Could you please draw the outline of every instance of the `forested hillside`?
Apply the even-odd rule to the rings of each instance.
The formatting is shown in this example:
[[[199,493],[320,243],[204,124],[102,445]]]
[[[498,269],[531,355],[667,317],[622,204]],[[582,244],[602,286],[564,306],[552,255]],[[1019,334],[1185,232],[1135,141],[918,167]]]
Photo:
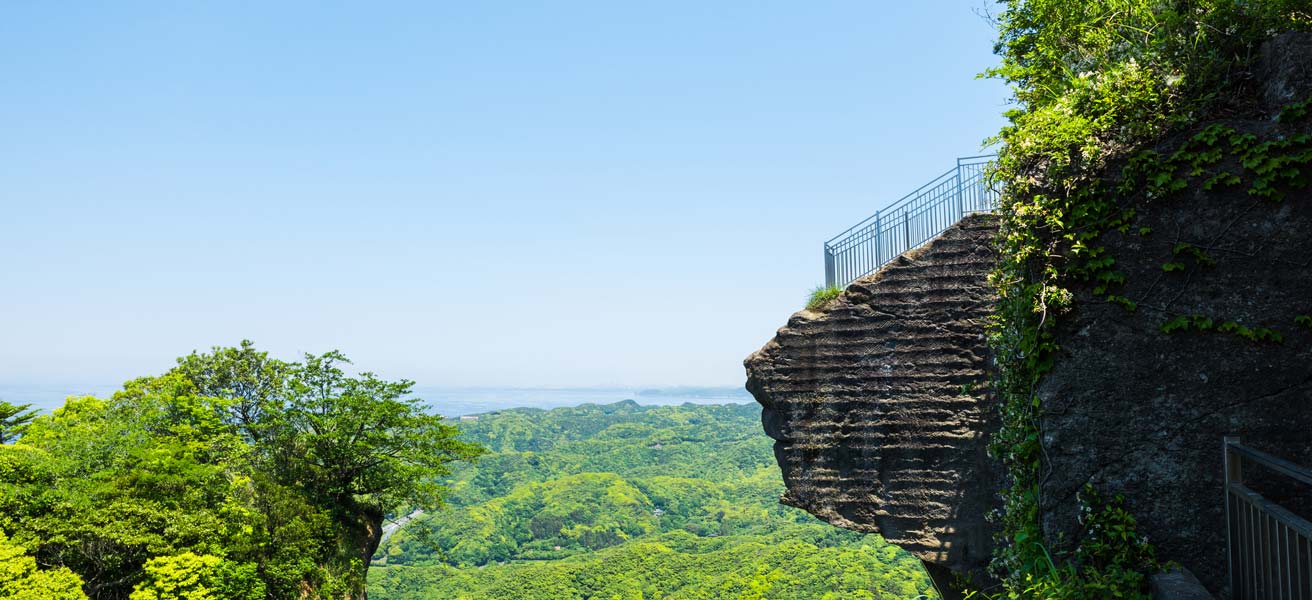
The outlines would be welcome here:
[[[473,465],[460,466],[449,481],[448,509],[415,516],[380,546],[369,575],[371,597],[386,600],[430,598],[674,599],[729,598],[907,598],[933,593],[919,561],[881,539],[839,530],[776,502],[783,489],[768,437],[759,434],[759,408],[755,405],[695,405],[646,407],[629,401],[551,410],[515,409],[460,422],[461,439],[487,446],[490,452]]]

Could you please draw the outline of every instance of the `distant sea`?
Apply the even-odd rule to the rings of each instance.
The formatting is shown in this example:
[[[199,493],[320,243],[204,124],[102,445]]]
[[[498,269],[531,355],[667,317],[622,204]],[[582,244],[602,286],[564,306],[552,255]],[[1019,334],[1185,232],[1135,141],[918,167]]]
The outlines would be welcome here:
[[[438,414],[453,417],[524,407],[548,409],[589,403],[604,404],[631,399],[642,405],[656,405],[749,403],[754,400],[742,387],[692,387],[638,388],[607,387],[559,388],[510,388],[484,387],[452,388],[416,386],[414,395],[420,398]],[[41,384],[0,384],[0,399],[16,404],[29,404],[45,412],[60,407],[67,396],[90,395],[106,398],[121,386],[107,384],[67,385]]]

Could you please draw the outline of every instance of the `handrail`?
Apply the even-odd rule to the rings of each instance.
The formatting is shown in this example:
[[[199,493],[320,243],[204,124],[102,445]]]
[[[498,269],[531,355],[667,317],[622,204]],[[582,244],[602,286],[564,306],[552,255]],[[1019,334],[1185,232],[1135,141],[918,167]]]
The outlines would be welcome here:
[[[904,204],[918,196],[922,191],[938,182],[938,180],[953,174],[957,173],[957,168],[955,167],[930,180],[930,182],[923,185],[912,192],[904,196],[887,207],[878,211],[830,239],[825,243],[831,243],[848,233],[884,213],[896,210]]]
[[[925,184],[825,242],[826,287],[844,285],[878,269],[899,255],[931,240],[966,215],[977,212],[990,212],[996,208],[998,193],[988,185],[987,169],[994,155],[980,155],[957,158],[955,167],[935,177]]]
[[[1288,461],[1254,449],[1238,444],[1238,437],[1231,442],[1226,442],[1229,449],[1248,458],[1270,469],[1309,485],[1312,485],[1312,469],[1305,468]]]
[[[1267,499],[1244,484],[1243,460],[1247,459],[1267,469],[1312,486],[1312,470],[1260,451],[1241,445],[1239,436],[1228,436],[1223,439],[1224,494],[1227,536],[1227,566],[1230,597],[1236,599],[1310,598],[1312,592],[1312,522]]]

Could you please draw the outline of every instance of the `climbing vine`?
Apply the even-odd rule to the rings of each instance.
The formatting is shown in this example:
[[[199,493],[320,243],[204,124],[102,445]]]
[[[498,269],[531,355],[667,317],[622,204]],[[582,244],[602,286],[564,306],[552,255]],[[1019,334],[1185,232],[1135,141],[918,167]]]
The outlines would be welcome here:
[[[993,141],[1002,143],[994,177],[1002,187],[999,267],[990,276],[1000,300],[989,334],[1000,367],[995,385],[1000,397],[1001,423],[989,451],[1007,467],[1010,483],[996,518],[1001,532],[991,569],[1004,583],[1005,598],[1063,598],[1144,597],[1147,573],[1158,567],[1154,554],[1117,498],[1105,498],[1089,487],[1081,495],[1084,535],[1058,556],[1045,545],[1040,524],[1045,463],[1038,382],[1052,369],[1057,326],[1075,303],[1075,288],[1087,290],[1093,298],[1136,312],[1140,302],[1125,295],[1127,277],[1100,240],[1109,231],[1131,234],[1138,207],[1186,190],[1195,179],[1202,189],[1246,185],[1254,199],[1277,202],[1288,189],[1307,185],[1312,157],[1307,135],[1263,140],[1219,125],[1207,127],[1165,156],[1150,148],[1173,133],[1188,130],[1208,111],[1235,105],[1245,91],[1236,83],[1261,42],[1280,30],[1312,29],[1312,15],[1304,0],[1270,0],[1259,3],[1234,0],[1006,0],[997,19],[1001,64],[986,74],[1011,83],[1017,106],[1007,114],[1010,122]],[[1214,316],[1172,314],[1169,306],[1152,307],[1163,313],[1162,331],[1217,331],[1261,342],[1280,343],[1280,332]],[[1209,268],[1215,262],[1203,245],[1179,241],[1162,267],[1163,278]],[[1312,101],[1286,107],[1279,119],[1289,123],[1312,113]],[[1153,236],[1151,228],[1139,227],[1136,235]]]

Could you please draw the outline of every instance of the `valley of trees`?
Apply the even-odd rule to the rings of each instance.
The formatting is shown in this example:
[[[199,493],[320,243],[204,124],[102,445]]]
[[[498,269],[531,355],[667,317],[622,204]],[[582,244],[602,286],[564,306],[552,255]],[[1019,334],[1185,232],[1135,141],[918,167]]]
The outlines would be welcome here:
[[[109,398],[71,398],[52,414],[37,416],[21,407],[0,403],[0,552],[0,597],[29,599],[242,600],[363,597],[368,560],[381,539],[383,515],[402,506],[437,509],[450,462],[476,457],[481,448],[456,439],[457,430],[410,397],[411,381],[384,381],[370,373],[346,374],[347,359],[338,352],[306,356],[302,362],[278,361],[243,341],[242,346],[182,357],[167,374],[130,381]]]
[[[640,406],[631,401],[551,410],[515,409],[449,423],[411,396],[411,381],[385,381],[370,373],[348,374],[349,361],[338,352],[306,356],[299,362],[277,360],[247,343],[182,357],[167,373],[132,380],[108,398],[74,397],[48,415],[0,401],[0,599],[190,600],[349,599],[371,599],[638,599],[784,598],[851,599],[907,598],[934,593],[918,560],[879,539],[837,529],[777,502],[783,486],[755,405]]]
[[[473,464],[460,464],[449,481],[448,508],[415,516],[380,546],[369,575],[371,598],[385,600],[450,599],[716,599],[720,598],[855,599],[935,597],[920,561],[873,535],[862,535],[828,526],[799,510],[777,504],[783,488],[768,438],[761,433],[756,404],[647,407],[628,402],[549,410],[514,409],[460,422],[461,439],[488,447],[489,453]]]

